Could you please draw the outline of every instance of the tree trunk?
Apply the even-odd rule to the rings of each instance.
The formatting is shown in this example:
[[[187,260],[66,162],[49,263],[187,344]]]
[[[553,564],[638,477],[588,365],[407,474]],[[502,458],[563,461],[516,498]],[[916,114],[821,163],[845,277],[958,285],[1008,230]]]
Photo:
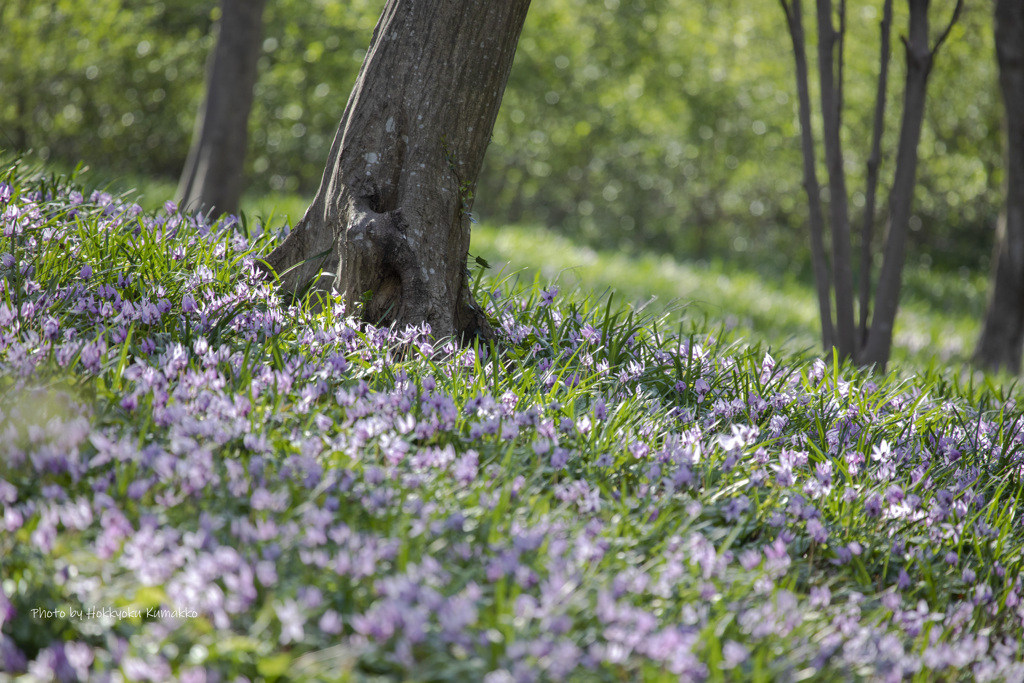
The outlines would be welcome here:
[[[888,83],[888,72],[891,50],[890,46],[893,0],[885,0],[883,7],[883,18],[880,24],[880,68],[877,84],[871,150],[867,164],[865,204],[861,237],[861,259],[859,291],[860,307],[860,315],[858,349],[866,346],[868,335],[868,322],[870,309],[873,253],[872,245],[876,208],[876,201],[879,173],[881,162],[881,145],[884,128]]]
[[[334,285],[351,312],[361,303],[363,318],[375,324],[416,325],[427,323],[436,337],[490,335],[486,318],[471,297],[466,269],[474,188],[500,103],[530,0],[388,0],[339,126],[316,197],[299,224],[267,258],[267,265],[281,275],[283,291],[299,296],[309,284],[323,291]]]
[[[818,298],[823,347],[827,352],[833,347],[833,326],[831,312],[831,288],[829,270],[824,242],[825,226],[815,162],[815,150],[811,117],[808,68],[805,47],[806,43],[802,20],[801,0],[792,0],[791,4],[781,0],[794,50],[798,99],[798,113],[800,125],[803,160],[803,184],[808,200],[812,263]]]
[[[887,78],[892,0],[884,0],[879,74],[871,155],[868,166],[867,208],[861,254],[861,319],[859,329],[854,325],[852,262],[849,213],[841,139],[843,96],[843,54],[846,25],[846,0],[839,0],[839,31],[835,29],[831,0],[816,0],[818,31],[818,62],[825,156],[829,177],[834,283],[827,282],[821,235],[824,230],[814,166],[815,158],[811,128],[807,70],[799,0],[781,0],[795,52],[804,166],[804,182],[810,205],[812,252],[826,352],[833,344],[841,360],[852,358],[861,365],[877,364],[883,372],[891,351],[893,326],[898,304],[906,240],[916,176],[917,150],[921,135],[927,81],[934,58],[958,19],[964,2],[957,0],[950,21],[933,47],[929,47],[928,22],[929,0],[909,0],[909,37],[904,39],[907,59],[907,72],[894,182],[890,193],[889,225],[871,329],[866,324],[870,300],[871,256],[871,228],[880,154]],[[834,286],[836,301],[836,321],[833,329],[828,310],[830,289]]]
[[[1006,171],[1005,206],[999,221],[987,311],[974,359],[977,366],[994,371],[1004,369],[1016,374],[1020,372],[1024,338],[1024,4],[1017,0],[997,0],[995,12],[995,37],[1000,86],[1004,104]]]
[[[208,69],[207,93],[198,116],[191,146],[179,184],[177,196],[184,207],[217,215],[224,213],[237,213],[243,189],[244,162],[248,143],[248,120],[252,104],[262,37],[262,16],[265,0],[222,0],[218,36]]]
[[[831,0],[817,0],[819,79],[823,126],[823,141],[828,174],[830,222],[832,232],[833,274],[835,280],[836,324],[834,341],[841,360],[852,357],[857,349],[854,321],[853,301],[854,297],[848,200],[841,140],[842,72],[842,31],[837,33],[834,27]],[[841,11],[841,28],[845,29],[845,5]]]
[[[918,147],[921,135],[926,97],[927,83],[935,56],[958,18],[963,4],[962,0],[958,0],[951,20],[933,48],[929,43],[929,0],[909,0],[910,11],[908,36],[904,39],[907,67],[902,116],[895,168],[894,182],[889,195],[889,214],[882,266],[876,292],[876,303],[866,345],[857,362],[864,365],[876,364],[883,372],[891,354],[895,319],[898,307],[906,248],[906,240],[912,208],[918,158]]]

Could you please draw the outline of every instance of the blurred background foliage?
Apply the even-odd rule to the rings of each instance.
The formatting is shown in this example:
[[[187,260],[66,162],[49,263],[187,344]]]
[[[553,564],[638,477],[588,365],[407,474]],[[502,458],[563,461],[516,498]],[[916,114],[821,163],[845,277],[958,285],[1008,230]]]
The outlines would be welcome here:
[[[532,6],[476,193],[475,213],[489,222],[543,224],[599,248],[667,252],[683,260],[726,261],[774,274],[808,278],[809,268],[791,46],[779,4],[760,0],[545,0]],[[122,173],[177,178],[187,152],[218,12],[215,0],[0,0],[0,146],[70,165],[83,161],[113,178]],[[978,271],[987,265],[1002,197],[1001,109],[993,49],[990,2],[971,2],[939,57],[930,86],[909,258],[946,270]],[[333,137],[384,0],[273,0],[267,5],[264,41],[247,160],[250,190],[314,193]],[[880,2],[850,3],[844,143],[854,212],[861,207],[876,75]],[[903,56],[898,37],[907,24],[897,2],[883,188],[891,177],[903,79]],[[935,0],[932,25],[944,25],[954,0]]]

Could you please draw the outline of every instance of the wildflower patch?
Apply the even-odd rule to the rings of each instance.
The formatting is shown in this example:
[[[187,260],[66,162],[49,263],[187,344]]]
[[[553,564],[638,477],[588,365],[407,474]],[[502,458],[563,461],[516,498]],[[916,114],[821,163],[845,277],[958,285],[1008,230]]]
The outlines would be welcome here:
[[[940,378],[902,382],[751,347],[727,346],[699,327],[677,327],[550,287],[517,289],[482,276],[479,296],[502,337],[494,347],[460,347],[421,328],[383,329],[360,323],[333,300],[287,308],[253,264],[277,237],[250,221],[184,214],[171,203],[155,214],[100,192],[87,197],[67,180],[33,179],[12,168],[0,186],[0,668],[57,680],[256,680],[686,680],[886,679],[970,676],[978,680],[1020,680],[1022,528],[1020,519],[1022,414],[1008,398],[968,391]]]

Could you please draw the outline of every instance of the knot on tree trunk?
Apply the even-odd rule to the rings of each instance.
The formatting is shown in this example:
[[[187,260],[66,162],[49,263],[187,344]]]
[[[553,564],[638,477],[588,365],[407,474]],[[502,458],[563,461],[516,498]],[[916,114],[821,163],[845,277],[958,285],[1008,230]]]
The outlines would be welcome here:
[[[408,225],[400,209],[384,212],[375,211],[364,201],[355,201],[350,208],[346,224],[337,242],[342,245],[341,262],[343,266],[337,282],[337,289],[342,292],[349,310],[361,305],[363,319],[372,324],[418,325],[427,320],[438,333],[455,335],[466,341],[476,337],[491,339],[494,333],[483,310],[473,298],[466,275],[461,276],[454,312],[440,310],[432,303],[431,290],[448,289],[444,284],[445,274],[425,262],[425,252],[410,240]]]
[[[344,229],[342,262],[346,265],[340,275],[338,284],[350,309],[357,304],[363,303],[363,317],[369,322],[376,324],[393,319],[398,325],[413,324],[428,319],[427,270],[415,248],[409,242],[406,224],[399,209],[382,213],[373,210],[363,202],[358,202],[350,210],[349,219]]]

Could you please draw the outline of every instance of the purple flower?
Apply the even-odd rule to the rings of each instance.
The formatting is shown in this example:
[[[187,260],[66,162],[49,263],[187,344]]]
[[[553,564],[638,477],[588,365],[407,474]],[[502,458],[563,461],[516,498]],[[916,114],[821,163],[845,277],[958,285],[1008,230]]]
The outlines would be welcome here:
[[[844,456],[849,472],[851,476],[856,476],[860,473],[861,467],[865,461],[864,455],[862,453],[854,451],[848,451]]]
[[[479,457],[477,452],[471,449],[458,459],[455,464],[452,473],[456,480],[462,484],[466,485],[475,480],[478,474],[479,462]]]
[[[773,575],[780,576],[785,573],[791,562],[785,542],[780,535],[770,544],[764,547],[764,552],[767,562],[768,569]]]
[[[766,352],[762,361],[762,365],[759,380],[763,385],[765,383],[770,379],[777,362]]]
[[[629,449],[635,459],[642,459],[646,458],[650,450],[648,444],[642,441],[636,440],[629,445]]]
[[[904,498],[904,493],[901,487],[894,485],[886,491],[886,500],[891,505],[895,505],[901,502]]]
[[[571,452],[567,449],[559,447],[554,450],[551,456],[550,461],[552,468],[559,470],[564,469],[569,459]]]
[[[827,495],[832,486],[833,476],[833,466],[831,461],[824,461],[816,465],[815,472],[815,476]]]
[[[795,478],[791,466],[787,464],[782,464],[776,465],[774,463],[771,467],[776,473],[776,482],[779,486],[784,487],[792,486],[795,482]]]
[[[836,557],[831,561],[833,565],[841,566],[846,565],[852,558],[853,554],[847,547],[842,546],[834,548]]]
[[[274,587],[278,580],[278,575],[274,563],[268,560],[264,560],[257,563],[255,569],[256,577],[263,586],[268,587]]]
[[[710,392],[711,388],[708,382],[704,378],[700,378],[695,381],[693,388],[698,397],[698,401],[702,401],[705,396]]]
[[[137,408],[138,402],[138,397],[135,392],[124,396],[120,403],[121,407],[128,412],[133,412]]]
[[[64,644],[64,654],[67,664],[75,673],[76,680],[87,680],[89,677],[89,669],[93,662],[94,658],[94,654],[92,649],[88,644],[71,641]]]
[[[983,583],[975,586],[974,595],[972,600],[975,605],[985,605],[991,603],[993,596],[993,589],[987,584]]]
[[[747,571],[751,571],[759,566],[762,559],[762,555],[759,551],[752,549],[748,549],[740,553],[739,557],[739,561],[742,567]]]
[[[322,592],[315,586],[301,586],[297,592],[298,596],[303,606],[308,609],[312,610],[316,609],[321,605],[323,598]]]
[[[202,667],[192,666],[194,667],[181,668],[179,681],[182,683],[208,683],[207,670]]]
[[[40,651],[35,659],[28,664],[28,671],[34,679],[47,680],[71,680],[78,677],[68,664],[62,643],[55,643]]]
[[[0,502],[4,503],[6,506],[10,506],[18,500],[18,491],[14,485],[1,478],[0,479]]]
[[[827,539],[829,534],[822,523],[817,518],[813,518],[808,521],[806,526],[808,534],[815,543],[824,543]]]
[[[882,605],[891,612],[895,613],[898,609],[901,603],[900,596],[894,592],[888,592],[882,596],[881,601]]]
[[[746,495],[741,495],[731,499],[722,509],[722,514],[726,521],[732,522],[738,520],[741,515],[751,506],[750,500]]]
[[[332,635],[336,635],[341,633],[343,626],[342,619],[334,609],[327,609],[319,620],[318,625],[322,632]]]
[[[172,678],[170,667],[164,658],[156,657],[144,659],[139,657],[125,657],[122,662],[122,669],[127,680],[140,680],[157,681],[168,680]]]
[[[0,664],[7,673],[19,673],[25,671],[27,664],[27,659],[12,639],[5,634],[0,633]],[[0,597],[4,592],[0,589]]]
[[[87,370],[98,373],[101,369],[101,363],[108,347],[104,338],[99,338],[94,341],[86,343],[83,347],[80,356],[81,361]]]
[[[475,602],[467,595],[458,595],[448,599],[442,606],[437,616],[440,627],[450,636],[460,633],[467,627],[476,623],[478,614]]]
[[[789,422],[789,418],[784,415],[778,414],[772,416],[769,422],[769,430],[773,436],[777,437],[781,435],[783,431]]]
[[[826,586],[813,586],[810,591],[809,598],[810,605],[813,607],[820,608],[828,607],[831,602],[831,590]]]
[[[744,645],[732,640],[726,640],[723,646],[722,652],[723,660],[721,665],[723,669],[732,669],[744,663],[749,657],[749,651]]]
[[[718,438],[719,443],[724,450],[729,451],[739,450],[753,443],[756,439],[759,433],[758,427],[734,424],[731,428],[729,435],[720,435]]]
[[[865,503],[865,514],[870,518],[878,518],[881,514],[881,497],[877,494],[872,494]]]
[[[690,487],[694,485],[695,481],[691,468],[684,464],[680,464],[672,477],[672,485],[678,488],[685,487]]]

